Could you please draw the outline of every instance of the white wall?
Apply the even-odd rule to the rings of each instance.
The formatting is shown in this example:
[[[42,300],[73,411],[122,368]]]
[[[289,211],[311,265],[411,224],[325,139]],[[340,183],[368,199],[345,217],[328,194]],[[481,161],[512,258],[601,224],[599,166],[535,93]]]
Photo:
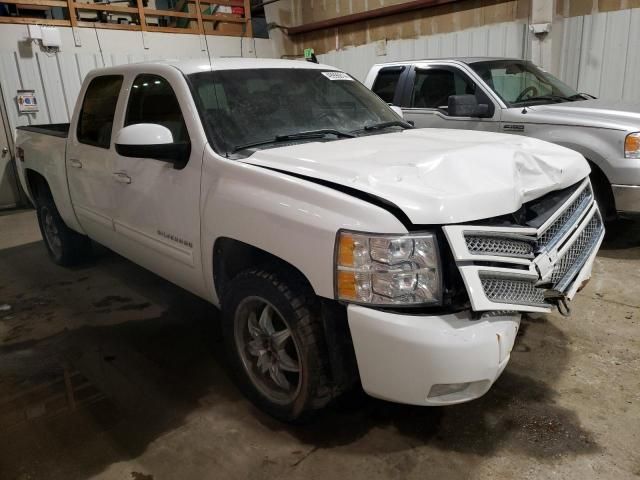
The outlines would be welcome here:
[[[559,49],[559,61],[554,73],[567,83],[581,92],[589,93],[602,98],[640,102],[640,9],[629,9],[612,12],[606,12],[564,19],[553,25],[556,35],[561,37]]]
[[[407,39],[388,41],[385,48],[378,42],[331,52],[318,56],[319,62],[339,67],[362,81],[373,64],[407,60],[448,57],[477,56],[500,56],[522,58],[524,54],[526,24],[521,22],[506,22],[461,31]],[[378,54],[387,51],[382,55]]]
[[[49,123],[65,123],[69,121],[84,76],[93,68],[157,59],[175,59],[208,58],[207,45],[214,62],[216,57],[271,57],[278,56],[269,40],[234,37],[210,36],[202,37],[198,35],[145,32],[144,37],[142,32],[81,28],[75,29],[80,38],[80,46],[76,46],[71,28],[61,26],[62,46],[60,52],[53,54],[46,53],[27,39],[27,25],[0,25],[0,88],[3,95],[11,131],[15,133],[16,126]],[[16,92],[20,89],[34,89],[40,110],[32,114],[18,114]]]

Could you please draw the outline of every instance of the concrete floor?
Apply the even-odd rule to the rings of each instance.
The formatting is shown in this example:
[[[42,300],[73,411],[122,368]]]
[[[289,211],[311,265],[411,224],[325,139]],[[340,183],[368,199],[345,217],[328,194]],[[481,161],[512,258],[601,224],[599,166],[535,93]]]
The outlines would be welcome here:
[[[0,480],[22,479],[228,479],[297,478],[306,479],[437,478],[518,479],[566,478],[583,480],[593,478],[627,479],[640,477],[640,219],[621,221],[611,228],[595,265],[594,279],[573,304],[573,316],[567,320],[556,314],[525,321],[510,364],[491,392],[475,402],[447,408],[420,408],[397,405],[366,398],[332,407],[313,424],[294,428],[277,423],[253,408],[230,382],[220,352],[220,339],[215,308],[110,252],[100,251],[90,264],[68,271],[49,262],[31,210],[0,215],[0,304],[9,304],[12,309],[0,312]]]

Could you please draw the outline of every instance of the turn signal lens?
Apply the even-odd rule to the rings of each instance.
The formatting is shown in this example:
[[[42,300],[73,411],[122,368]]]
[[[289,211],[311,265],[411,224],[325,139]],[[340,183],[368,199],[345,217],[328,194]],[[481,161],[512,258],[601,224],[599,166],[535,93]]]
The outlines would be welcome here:
[[[628,134],[625,140],[625,158],[636,158],[634,159],[640,158],[640,131],[635,133]]]
[[[355,242],[353,236],[348,234],[345,234],[339,238],[338,253],[338,262],[342,265],[349,266],[353,266],[353,255],[355,247]]]
[[[375,305],[402,305],[435,304],[440,302],[442,294],[440,263],[436,239],[433,234],[397,235],[374,235],[343,231],[338,233],[336,263],[336,295],[339,300]]]

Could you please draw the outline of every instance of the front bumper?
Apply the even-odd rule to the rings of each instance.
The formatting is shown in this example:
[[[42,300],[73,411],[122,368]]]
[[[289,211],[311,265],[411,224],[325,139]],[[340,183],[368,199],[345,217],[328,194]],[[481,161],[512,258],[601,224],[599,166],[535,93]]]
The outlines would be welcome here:
[[[470,311],[438,316],[412,315],[402,315],[353,305],[348,306],[348,318],[362,384],[365,391],[371,396],[395,402],[418,405],[442,405],[459,403],[475,399],[487,392],[508,363],[520,322],[520,313],[490,313],[474,321]]]
[[[616,210],[625,212],[640,213],[640,185],[614,185],[612,187],[616,208]]]

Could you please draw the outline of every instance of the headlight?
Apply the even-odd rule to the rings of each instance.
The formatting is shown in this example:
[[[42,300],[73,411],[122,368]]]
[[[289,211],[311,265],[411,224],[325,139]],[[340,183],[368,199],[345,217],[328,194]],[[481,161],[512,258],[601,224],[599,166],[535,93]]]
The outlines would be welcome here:
[[[336,261],[336,295],[339,300],[374,305],[401,305],[440,304],[442,296],[442,283],[439,253],[435,234],[379,235],[340,231],[337,236]]]
[[[640,132],[635,132],[637,133],[632,133],[627,136],[625,140],[625,158],[640,158]]]

